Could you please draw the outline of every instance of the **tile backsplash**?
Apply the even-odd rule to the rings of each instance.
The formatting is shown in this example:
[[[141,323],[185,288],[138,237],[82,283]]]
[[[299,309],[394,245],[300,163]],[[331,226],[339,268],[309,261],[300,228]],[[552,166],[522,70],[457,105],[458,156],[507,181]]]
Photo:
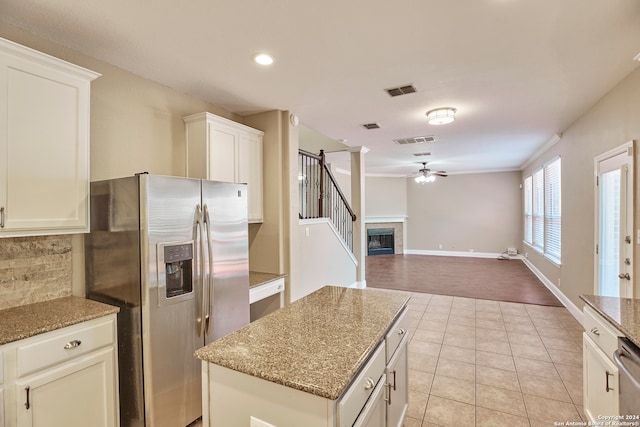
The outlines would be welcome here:
[[[0,309],[4,309],[71,295],[72,291],[72,237],[68,235],[58,235],[54,236],[42,236],[18,238],[0,238]]]

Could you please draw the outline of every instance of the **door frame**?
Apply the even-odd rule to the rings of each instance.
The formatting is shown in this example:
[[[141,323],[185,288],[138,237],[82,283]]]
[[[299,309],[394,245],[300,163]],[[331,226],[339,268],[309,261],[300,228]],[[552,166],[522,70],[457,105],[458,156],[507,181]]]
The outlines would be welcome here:
[[[635,266],[634,251],[634,245],[637,243],[634,238],[634,213],[635,189],[634,185],[635,169],[635,141],[631,140],[626,143],[608,151],[597,155],[594,159],[594,247],[594,294],[599,296],[599,250],[595,250],[600,241],[599,237],[600,207],[600,192],[598,184],[599,170],[599,164],[606,160],[622,154],[627,154],[630,158],[627,178],[626,189],[628,197],[626,205],[627,225],[628,235],[631,236],[631,242],[629,246],[628,252],[631,264],[628,272],[631,276],[626,289],[627,294],[626,297],[632,298],[635,290],[633,286]],[[621,235],[626,235],[624,234],[621,228]]]

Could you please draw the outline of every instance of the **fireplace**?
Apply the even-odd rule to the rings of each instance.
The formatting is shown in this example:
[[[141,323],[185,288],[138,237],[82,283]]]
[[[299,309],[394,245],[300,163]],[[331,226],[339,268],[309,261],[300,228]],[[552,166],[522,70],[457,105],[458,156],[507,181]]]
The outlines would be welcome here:
[[[367,228],[368,251],[368,255],[395,254],[394,235],[394,228]]]

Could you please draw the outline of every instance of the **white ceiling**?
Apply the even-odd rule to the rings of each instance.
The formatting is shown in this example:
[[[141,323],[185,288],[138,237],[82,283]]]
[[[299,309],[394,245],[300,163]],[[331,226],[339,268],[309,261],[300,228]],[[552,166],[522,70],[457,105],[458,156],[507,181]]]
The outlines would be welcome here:
[[[335,140],[346,139],[349,146],[367,146],[366,165],[368,173],[411,174],[420,167],[412,153],[430,151],[429,167],[454,173],[518,169],[548,141],[563,130],[640,64],[632,59],[640,52],[640,0],[333,0],[315,1],[293,0],[111,0],[1,0],[0,19],[107,62],[243,115],[271,109],[291,110],[303,124]],[[459,109],[455,123],[443,126],[427,125],[425,111],[446,105]],[[434,134],[437,142],[399,147],[392,139]],[[252,55],[265,50],[278,58],[268,70],[252,62]],[[392,98],[383,89],[412,83],[418,93]],[[360,124],[378,122],[383,128],[366,131]]]

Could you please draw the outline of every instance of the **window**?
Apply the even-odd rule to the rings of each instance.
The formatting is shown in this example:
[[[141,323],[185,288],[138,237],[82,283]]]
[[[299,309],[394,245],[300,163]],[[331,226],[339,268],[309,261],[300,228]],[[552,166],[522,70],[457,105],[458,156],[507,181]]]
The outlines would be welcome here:
[[[561,257],[561,158],[556,158],[537,170],[524,180],[524,241],[556,263],[560,263]]]
[[[532,229],[533,220],[532,199],[532,177],[530,176],[525,179],[524,184],[524,241],[531,245],[533,244]]]

